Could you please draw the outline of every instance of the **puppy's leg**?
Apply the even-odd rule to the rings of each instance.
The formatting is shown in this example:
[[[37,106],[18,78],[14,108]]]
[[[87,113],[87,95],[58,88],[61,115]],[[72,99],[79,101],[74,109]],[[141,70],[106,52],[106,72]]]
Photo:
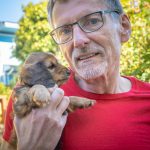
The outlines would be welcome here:
[[[32,108],[35,107],[42,107],[49,103],[50,98],[50,94],[48,90],[45,86],[41,85],[35,85],[30,88],[31,87],[22,87],[24,86],[15,89],[13,95],[14,102],[13,105],[14,111],[17,116],[22,117],[31,112]]]
[[[29,87],[27,87],[21,86],[23,87],[19,87],[15,89],[14,88],[13,95],[13,109],[15,114],[19,117],[23,117],[27,114],[32,110],[33,104],[31,100],[30,102],[30,99],[28,95]]]
[[[50,98],[50,94],[48,90],[45,86],[38,84],[33,86],[32,85],[32,89],[31,87],[29,91],[28,90],[28,95],[31,101],[33,101],[38,107],[42,107],[47,105],[48,103],[49,105]]]
[[[48,90],[45,86],[41,85],[35,85],[28,91],[28,95],[30,98],[30,100],[34,101],[35,104],[40,107],[46,106],[49,103],[50,99],[50,94]],[[90,107],[94,105],[96,101],[94,100],[89,99],[81,97],[73,96],[69,96],[70,100],[70,102],[69,106],[67,110],[68,112],[72,112],[79,108],[79,109],[86,108]]]
[[[79,108],[80,109],[87,108],[93,106],[96,102],[97,101],[93,100],[81,97],[73,96],[69,96],[70,102],[70,103],[67,109],[68,112],[72,112]]]

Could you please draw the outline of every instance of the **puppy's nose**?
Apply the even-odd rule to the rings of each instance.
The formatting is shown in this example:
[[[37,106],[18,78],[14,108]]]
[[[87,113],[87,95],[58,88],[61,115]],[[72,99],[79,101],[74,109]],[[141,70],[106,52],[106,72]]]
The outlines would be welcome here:
[[[66,71],[66,75],[69,76],[70,74],[70,70],[67,69]]]

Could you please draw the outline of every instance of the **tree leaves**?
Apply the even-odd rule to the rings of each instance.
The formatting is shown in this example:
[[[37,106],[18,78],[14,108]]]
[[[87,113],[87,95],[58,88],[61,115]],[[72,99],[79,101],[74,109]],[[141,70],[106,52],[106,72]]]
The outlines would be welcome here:
[[[150,4],[148,1],[150,0],[139,0],[138,12],[134,12],[137,8],[134,9],[129,6],[131,0],[122,0],[122,2],[128,15],[129,15],[132,27],[132,33],[131,38],[128,43],[124,44],[122,49],[121,64],[121,70],[122,74],[127,75],[131,75],[135,76],[140,79],[144,81],[148,81],[150,82],[150,39],[150,10]]]
[[[14,50],[13,51],[13,55],[23,62],[29,53],[39,51],[51,52],[57,54],[58,50],[57,46],[56,45],[49,35],[50,28],[47,19],[47,11],[46,6],[47,8],[47,2],[41,2],[43,3],[35,4],[30,3],[25,7],[23,7],[24,15],[19,22],[19,25],[20,27],[16,34],[15,43],[16,41],[16,46]]]

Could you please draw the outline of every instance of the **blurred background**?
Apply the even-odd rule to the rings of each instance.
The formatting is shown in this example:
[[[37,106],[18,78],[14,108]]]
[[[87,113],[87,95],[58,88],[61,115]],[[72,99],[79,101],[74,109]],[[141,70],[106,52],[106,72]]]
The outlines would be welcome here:
[[[4,122],[4,118],[9,97],[12,89],[16,83],[19,69],[27,56],[32,52],[37,51],[49,51],[55,54],[61,62],[65,65],[67,65],[62,55],[58,48],[48,34],[51,29],[50,28],[47,19],[47,10],[46,6],[47,4],[47,0],[42,1],[40,0],[0,0],[0,120],[1,126]],[[150,82],[150,0],[121,0],[123,6],[131,21],[132,27],[132,34],[131,38],[128,43],[124,44],[122,50],[121,62],[121,66],[120,70],[122,75],[129,75],[134,76],[144,81]]]

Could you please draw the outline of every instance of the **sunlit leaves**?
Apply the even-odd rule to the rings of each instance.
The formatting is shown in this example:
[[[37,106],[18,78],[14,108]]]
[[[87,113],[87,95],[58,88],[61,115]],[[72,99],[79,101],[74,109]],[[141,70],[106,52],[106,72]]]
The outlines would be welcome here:
[[[58,53],[58,47],[57,49],[56,45],[50,37],[48,33],[49,33],[50,29],[47,19],[47,11],[46,6],[47,8],[47,2],[41,2],[43,3],[35,4],[30,3],[25,7],[23,8],[24,14],[22,18],[19,23],[20,27],[16,34],[16,40],[15,38],[16,46],[13,52],[13,55],[22,61],[24,61],[28,54],[32,52],[39,51]]]
[[[122,49],[121,66],[121,70],[122,74],[131,75],[133,75],[145,81],[149,81],[150,83],[150,10],[150,5],[149,0],[139,0],[138,13],[135,7],[135,11],[133,7],[131,7],[130,2],[131,1],[133,2],[133,0],[125,0],[121,0],[125,9],[125,11],[128,15],[130,19],[132,26],[132,33],[131,38],[128,43],[124,44]]]

